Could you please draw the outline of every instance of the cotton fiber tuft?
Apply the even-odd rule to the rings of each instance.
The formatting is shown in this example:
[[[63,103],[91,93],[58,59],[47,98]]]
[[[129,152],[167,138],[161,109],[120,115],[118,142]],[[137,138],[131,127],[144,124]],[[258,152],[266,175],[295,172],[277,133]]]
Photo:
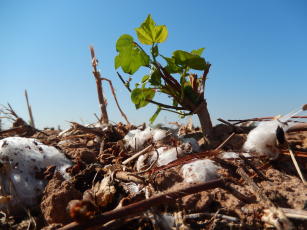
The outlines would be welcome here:
[[[152,139],[155,142],[163,140],[167,135],[167,131],[166,130],[158,129],[153,129],[149,127],[146,128],[146,129],[142,131],[138,129],[133,130],[129,131],[127,135],[124,138],[125,143],[126,141],[126,146],[130,146],[133,150],[138,151],[144,148],[146,143],[147,142]]]
[[[184,164],[181,169],[181,174],[185,182],[190,183],[201,183],[208,182],[212,180],[216,179],[219,177],[217,171],[220,167],[216,165],[214,161],[207,159],[203,159],[205,160],[197,160],[190,163]]]
[[[297,111],[292,112],[275,120],[269,121],[264,121],[259,123],[259,125],[248,134],[247,139],[243,146],[243,150],[252,153],[260,154],[264,154],[268,156],[273,159],[277,158],[280,152],[279,148],[277,146],[277,142],[276,131],[279,126],[286,132],[293,124],[288,121],[291,117],[303,111],[303,107]]]
[[[233,159],[239,158],[239,154],[235,152],[224,152],[218,155],[223,159],[228,159],[235,158]],[[245,157],[249,157],[252,156],[248,153],[243,153],[241,154]]]
[[[9,137],[4,139],[0,140],[0,164],[1,162],[0,175],[1,180],[0,182],[2,195],[11,195],[12,197],[11,201],[7,204],[1,204],[0,209],[2,209],[6,206],[13,209],[17,209],[24,206],[32,206],[36,204],[47,182],[43,178],[43,171],[49,166],[56,166],[56,170],[60,172],[64,177],[68,178],[68,175],[65,171],[72,163],[65,157],[63,153],[59,152],[56,148],[45,145],[32,138],[14,137]]]
[[[161,147],[156,150],[151,152],[147,154],[141,155],[138,159],[136,163],[136,167],[137,171],[140,171],[152,164],[156,161],[157,166],[163,166],[169,164],[169,163],[174,161],[186,154],[190,153],[191,146],[189,144],[185,143],[178,147],[170,147],[172,148],[166,147]]]

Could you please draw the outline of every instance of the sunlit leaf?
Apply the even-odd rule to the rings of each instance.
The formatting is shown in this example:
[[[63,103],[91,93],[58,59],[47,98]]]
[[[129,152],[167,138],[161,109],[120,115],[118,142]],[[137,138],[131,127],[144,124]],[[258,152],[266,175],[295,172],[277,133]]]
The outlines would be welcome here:
[[[191,53],[196,55],[201,56],[204,50],[204,48],[199,48],[201,49],[193,50],[192,49]]]
[[[132,101],[135,105],[137,109],[138,109],[145,106],[149,103],[148,100],[152,100],[155,94],[155,90],[154,89],[146,88],[135,88],[131,93],[131,99]]]
[[[116,44],[116,49],[119,53],[115,58],[115,67],[116,69],[122,66],[122,70],[126,73],[130,74],[131,75],[135,73],[141,66],[148,66],[149,64],[150,59],[148,55],[141,49],[136,44],[131,36],[126,34],[121,36],[118,40]]]
[[[143,83],[147,82],[150,77],[150,75],[147,75],[143,76],[143,77],[141,81],[141,83]]]
[[[159,72],[157,71],[159,70],[154,70],[151,75],[149,81],[152,85],[157,86],[161,85],[161,76]]]
[[[161,55],[161,57],[165,59],[167,63],[167,66],[164,68],[170,73],[181,73],[183,69],[181,66],[176,65],[175,59],[173,58],[169,58]]]
[[[193,54],[182,50],[178,50],[173,53],[173,57],[175,60],[175,62],[176,64],[184,66],[189,67],[196,70],[203,70],[206,68],[206,64],[205,59],[199,56],[200,55]]]
[[[149,119],[150,123],[153,123],[154,122],[161,111],[161,107],[158,107],[154,114],[153,115],[150,119],[150,121]]]
[[[151,45],[155,43],[160,43],[165,41],[168,35],[168,33],[167,29],[165,25],[157,26],[151,17],[151,15],[148,15],[147,19],[143,22],[139,28],[136,28],[136,31],[139,41],[144,44]]]

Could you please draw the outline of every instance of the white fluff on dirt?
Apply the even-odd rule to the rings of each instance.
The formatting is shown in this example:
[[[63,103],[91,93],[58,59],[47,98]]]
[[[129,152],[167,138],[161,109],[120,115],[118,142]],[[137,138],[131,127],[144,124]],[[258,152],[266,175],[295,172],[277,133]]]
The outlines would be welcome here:
[[[276,131],[279,125],[285,132],[294,124],[287,122],[291,117],[303,111],[303,107],[297,111],[293,112],[283,116],[276,120],[259,122],[261,123],[248,134],[247,139],[243,146],[243,150],[251,153],[260,154],[264,154],[268,156],[273,159],[276,159],[281,151],[276,147],[277,140],[276,135]]]
[[[216,179],[219,177],[217,171],[220,167],[215,164],[215,162],[209,159],[205,159],[203,160],[197,160],[190,163],[184,164],[181,169],[181,175],[186,183],[201,183],[208,182],[212,180]]]
[[[220,157],[224,159],[239,158],[239,154],[235,152],[224,152],[218,155],[220,156]],[[241,154],[245,157],[249,157],[252,156],[248,153],[243,153]]]
[[[185,143],[178,147],[161,147],[156,150],[156,151],[149,152],[148,154],[141,155],[138,159],[136,163],[136,169],[139,171],[143,170],[144,168],[148,167],[156,161],[156,165],[158,166],[162,166],[166,165],[191,152],[191,148],[190,144],[186,143]]]
[[[1,162],[0,175],[1,180],[0,183],[2,195],[12,195],[11,202],[5,205],[1,204],[0,209],[4,208],[6,206],[18,209],[23,206],[31,206],[36,204],[39,197],[41,195],[46,184],[46,180],[38,178],[43,178],[42,174],[45,168],[49,166],[56,166],[56,168],[66,179],[68,176],[65,171],[71,164],[70,160],[67,159],[64,154],[57,150],[56,148],[42,144],[35,139],[19,137],[9,137],[4,139],[0,140],[0,164]]]
[[[158,129],[153,129],[149,127],[146,128],[146,129],[142,131],[138,129],[133,130],[129,131],[127,135],[124,138],[125,143],[126,141],[126,146],[130,146],[133,150],[138,151],[144,148],[146,143],[147,142],[151,139],[155,142],[163,139],[167,136],[167,132],[166,130]]]

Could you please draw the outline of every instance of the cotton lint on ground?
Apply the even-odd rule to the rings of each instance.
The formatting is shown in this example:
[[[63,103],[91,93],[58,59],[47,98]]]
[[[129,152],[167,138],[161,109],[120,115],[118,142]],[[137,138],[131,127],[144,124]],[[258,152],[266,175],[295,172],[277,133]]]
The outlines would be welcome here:
[[[32,138],[14,137],[9,137],[4,139],[0,140],[0,183],[1,195],[5,196],[10,195],[12,196],[10,201],[4,204],[0,204],[0,210],[7,207],[13,211],[25,207],[36,205],[44,189],[46,182],[43,178],[43,171],[49,166],[56,166],[56,170],[60,171],[63,176],[67,178],[69,176],[64,172],[72,163],[59,151],[56,148],[45,145]]]
[[[305,110],[304,106],[297,111],[292,112],[277,119],[276,120],[259,122],[259,125],[248,134],[247,139],[243,146],[243,150],[249,152],[259,154],[264,154],[268,156],[273,159],[276,159],[279,155],[280,151],[277,146],[277,141],[276,132],[278,127],[279,127],[286,131],[294,124],[289,122],[290,118],[295,115]]]

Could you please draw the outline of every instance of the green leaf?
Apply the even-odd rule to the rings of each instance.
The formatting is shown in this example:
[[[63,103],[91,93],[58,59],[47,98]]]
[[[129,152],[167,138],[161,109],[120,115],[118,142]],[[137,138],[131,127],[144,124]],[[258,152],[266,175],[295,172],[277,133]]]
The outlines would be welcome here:
[[[116,45],[116,49],[119,53],[115,58],[114,63],[115,61],[115,67],[116,69],[122,66],[122,70],[126,73],[127,73],[131,75],[135,73],[141,66],[149,66],[150,57],[134,42],[132,37],[129,35],[123,34],[117,41]]]
[[[161,43],[165,41],[168,35],[168,32],[166,26],[164,25],[157,26],[151,17],[151,15],[148,15],[147,19],[142,23],[140,27],[135,29],[138,37],[139,41],[144,44],[151,45],[155,43]]]
[[[160,86],[161,84],[161,76],[157,69],[153,71],[150,77],[149,81],[152,85],[156,86]]]
[[[164,68],[170,73],[181,73],[183,69],[182,67],[177,65],[174,58],[169,58],[161,55],[162,58],[166,60],[167,64],[168,65]]]
[[[131,48],[129,47],[133,46],[134,41],[132,36],[131,36],[127,34],[124,34],[117,40],[116,45],[116,51],[119,52],[127,48],[127,47]]]
[[[141,81],[141,83],[143,83],[147,82],[150,77],[149,75],[145,75],[145,77],[144,75]]]
[[[151,120],[149,120],[151,124],[154,122],[161,111],[161,107],[159,106],[153,115],[150,119]]]
[[[205,59],[201,57],[198,55],[194,54],[184,51],[180,50],[178,50],[173,53],[173,58],[175,59],[175,63],[178,65],[181,65],[185,67],[189,67],[196,70],[203,70],[206,68],[206,64]]]
[[[115,63],[115,69],[117,69],[121,66],[120,61],[120,60],[119,56],[116,56],[114,61]]]
[[[137,109],[138,109],[147,105],[150,102],[147,100],[152,100],[155,94],[155,90],[154,89],[146,88],[135,88],[131,93],[131,99],[132,101],[135,105]]]
[[[201,56],[204,50],[204,48],[199,48],[201,49],[193,50],[192,49],[191,53],[196,55]]]

